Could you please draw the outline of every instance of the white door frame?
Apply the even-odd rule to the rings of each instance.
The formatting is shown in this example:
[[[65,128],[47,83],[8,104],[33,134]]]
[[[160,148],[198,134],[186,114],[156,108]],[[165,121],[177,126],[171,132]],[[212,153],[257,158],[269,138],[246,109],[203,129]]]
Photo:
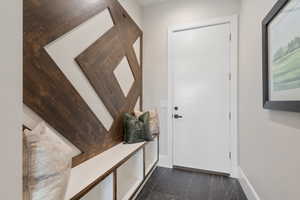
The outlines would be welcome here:
[[[238,177],[238,15],[234,15],[232,16],[225,17],[214,19],[210,19],[203,22],[194,23],[186,25],[178,25],[169,27],[168,32],[168,142],[168,149],[167,162],[166,166],[173,168],[174,158],[174,145],[173,122],[173,73],[174,71],[170,63],[171,34],[175,31],[198,28],[203,27],[221,24],[228,23],[230,24],[231,40],[231,54],[230,62],[231,80],[231,97],[230,107],[231,111],[230,134],[230,140],[231,162],[231,170],[230,177]]]

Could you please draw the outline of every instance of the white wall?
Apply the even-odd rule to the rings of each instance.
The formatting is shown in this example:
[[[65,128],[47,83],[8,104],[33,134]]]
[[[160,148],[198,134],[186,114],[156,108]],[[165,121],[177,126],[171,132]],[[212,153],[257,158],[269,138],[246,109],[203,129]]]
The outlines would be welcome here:
[[[22,11],[21,0],[11,0],[1,2],[0,22],[1,26],[0,41],[0,53],[1,57],[0,62],[0,125],[1,129],[0,150],[0,156],[1,160],[0,169],[0,189],[1,199],[21,200],[22,186],[21,182],[22,178],[22,166],[21,162],[22,147],[21,143],[22,139],[21,123],[22,81],[22,42],[21,38],[22,32]]]
[[[261,22],[264,17],[272,7],[276,0],[243,0],[241,8],[240,31],[240,60],[239,99],[240,103],[239,107],[240,113],[239,125],[240,141],[240,166],[254,187],[261,199],[266,200],[294,200],[299,199],[300,194],[299,185],[300,175],[299,171],[300,167],[300,147],[299,143],[300,139],[300,114],[296,113],[273,111],[264,110],[262,107],[262,77]]]
[[[164,123],[161,124],[161,130],[160,150],[162,155],[167,155],[168,152],[167,139],[168,141],[166,124],[167,114],[165,106],[167,99],[167,76],[167,31],[169,26],[197,22],[210,18],[214,18],[236,14],[239,12],[240,4],[240,0],[184,0],[186,1],[178,0],[174,0],[148,6],[144,8],[143,17],[144,39],[144,104],[146,108],[161,107],[161,119]]]

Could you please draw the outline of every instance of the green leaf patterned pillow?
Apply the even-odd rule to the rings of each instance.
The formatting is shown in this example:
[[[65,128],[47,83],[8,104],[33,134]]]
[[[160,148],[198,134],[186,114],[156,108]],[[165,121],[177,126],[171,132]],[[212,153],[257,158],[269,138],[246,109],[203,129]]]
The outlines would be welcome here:
[[[150,132],[149,125],[149,119],[150,115],[149,112],[146,112],[138,118],[135,117],[135,116],[128,113],[125,113],[124,116],[124,137],[125,143],[131,144],[145,141],[145,140],[148,141],[152,140],[152,136]]]
[[[150,127],[150,114],[149,112],[145,112],[145,113],[138,117],[138,120],[143,122],[144,127],[142,128],[144,128],[143,131],[143,137],[145,141],[152,141],[153,139],[152,132],[151,134]]]

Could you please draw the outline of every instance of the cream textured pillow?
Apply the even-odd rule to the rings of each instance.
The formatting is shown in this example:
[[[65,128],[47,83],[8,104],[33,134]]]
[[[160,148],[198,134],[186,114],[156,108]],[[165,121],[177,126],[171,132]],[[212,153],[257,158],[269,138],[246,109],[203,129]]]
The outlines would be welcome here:
[[[24,199],[37,200],[63,200],[65,195],[70,174],[72,157],[71,154],[72,149],[54,133],[43,123],[40,123],[33,131],[25,130],[24,133],[24,153],[25,159],[23,160],[24,164],[24,170],[23,174],[24,178]]]
[[[156,135],[159,134],[159,119],[158,112],[155,110],[152,110],[148,111],[150,114],[149,127],[150,125],[150,131],[152,135]],[[134,111],[134,113],[137,118],[141,116],[141,115],[145,113],[145,112],[138,111]]]

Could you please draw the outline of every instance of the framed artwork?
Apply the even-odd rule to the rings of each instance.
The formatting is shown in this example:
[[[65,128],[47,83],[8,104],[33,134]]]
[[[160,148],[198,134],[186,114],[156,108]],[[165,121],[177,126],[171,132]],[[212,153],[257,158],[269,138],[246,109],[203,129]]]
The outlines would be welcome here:
[[[265,109],[283,110],[287,111],[300,112],[300,0],[279,0],[265,18],[262,23],[263,41],[263,105]]]

